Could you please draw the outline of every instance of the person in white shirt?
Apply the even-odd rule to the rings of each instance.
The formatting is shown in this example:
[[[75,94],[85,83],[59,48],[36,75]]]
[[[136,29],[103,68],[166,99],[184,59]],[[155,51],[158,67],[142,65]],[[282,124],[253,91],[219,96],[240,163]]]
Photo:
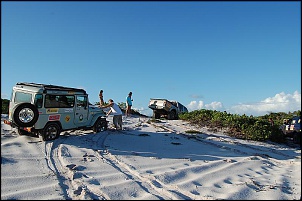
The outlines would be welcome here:
[[[115,103],[113,103],[115,102],[111,99],[108,100],[108,105],[100,107],[102,108],[106,108],[110,107],[110,109],[107,114],[108,117],[112,112],[113,118],[113,123],[116,129],[118,130],[122,130],[122,112],[119,106]]]

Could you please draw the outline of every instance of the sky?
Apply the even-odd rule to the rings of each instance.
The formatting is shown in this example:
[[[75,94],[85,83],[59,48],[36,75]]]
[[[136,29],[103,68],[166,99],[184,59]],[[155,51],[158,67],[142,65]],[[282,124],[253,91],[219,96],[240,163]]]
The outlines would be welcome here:
[[[148,108],[149,98],[162,98],[179,101],[191,111],[201,109],[224,111],[235,114],[264,115],[273,112],[285,112],[301,110],[301,1],[219,1],[215,2],[207,1],[115,1],[40,1],[1,1],[1,98],[9,99],[12,88],[17,82],[31,82],[83,88],[89,95],[91,103],[99,102],[98,95],[101,88],[104,92],[104,100],[112,99],[117,103],[125,102],[129,91],[133,92],[133,109],[147,115],[152,115],[152,110]]]

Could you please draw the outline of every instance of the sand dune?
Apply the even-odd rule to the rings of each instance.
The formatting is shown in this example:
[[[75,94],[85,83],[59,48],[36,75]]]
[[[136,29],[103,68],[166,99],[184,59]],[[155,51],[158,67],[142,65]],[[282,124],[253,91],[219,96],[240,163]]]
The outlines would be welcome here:
[[[63,200],[67,199],[76,200],[174,200],[214,200],[221,199],[244,200],[297,200],[301,198],[301,152],[300,148],[273,143],[238,140],[227,136],[222,133],[209,132],[206,128],[198,128],[190,125],[180,120],[161,120],[157,123],[151,122],[149,118],[135,116],[123,120],[125,131],[107,131],[94,134],[88,130],[62,132],[60,137],[54,141],[46,142],[37,137],[29,136],[20,136],[10,127],[1,122],[1,200],[11,199],[40,200]],[[202,134],[186,134],[186,130],[199,130]],[[112,116],[107,119],[112,123]]]

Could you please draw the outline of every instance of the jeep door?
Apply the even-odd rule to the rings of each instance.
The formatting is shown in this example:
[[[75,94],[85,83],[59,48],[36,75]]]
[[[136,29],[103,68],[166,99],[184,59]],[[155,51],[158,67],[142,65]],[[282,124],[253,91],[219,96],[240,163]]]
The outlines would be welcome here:
[[[88,119],[88,99],[87,95],[76,95],[75,108],[75,115],[74,122],[76,126],[86,126]]]

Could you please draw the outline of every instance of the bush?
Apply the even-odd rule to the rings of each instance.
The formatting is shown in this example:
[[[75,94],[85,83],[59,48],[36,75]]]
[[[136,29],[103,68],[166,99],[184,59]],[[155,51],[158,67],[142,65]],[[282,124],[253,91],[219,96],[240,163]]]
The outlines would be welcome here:
[[[188,121],[189,123],[194,124],[201,127],[206,126],[212,128],[225,128],[227,134],[230,136],[242,139],[260,141],[270,140],[276,142],[284,142],[285,138],[282,132],[279,128],[283,123],[283,118],[290,118],[293,116],[300,115],[300,111],[290,112],[287,114],[283,112],[277,113],[271,113],[267,115],[256,117],[243,115],[231,114],[224,111],[224,112],[202,109],[186,113],[180,114],[179,117],[182,120]],[[268,120],[270,118],[273,118],[274,123],[273,127]]]
[[[8,114],[9,110],[9,103],[10,101],[6,99],[1,99],[2,107],[1,115],[2,114]]]

